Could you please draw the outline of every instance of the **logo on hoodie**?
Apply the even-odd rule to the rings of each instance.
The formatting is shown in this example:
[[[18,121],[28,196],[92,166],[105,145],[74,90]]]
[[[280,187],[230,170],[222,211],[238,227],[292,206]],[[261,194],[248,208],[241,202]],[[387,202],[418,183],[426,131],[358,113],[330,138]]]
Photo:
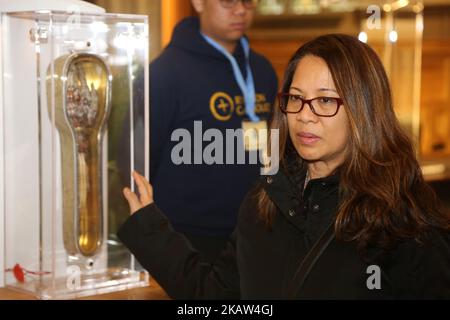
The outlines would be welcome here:
[[[229,121],[232,117],[234,113],[241,118],[245,115],[245,107],[244,98],[241,96],[235,96],[234,99],[228,94],[220,91],[213,94],[210,99],[210,110],[215,119],[222,121]],[[257,93],[256,98],[255,113],[258,114],[267,113],[268,115],[271,111],[271,104],[267,102],[266,95]]]
[[[229,95],[224,92],[217,92],[210,98],[210,109],[213,115],[217,120],[222,121],[226,121],[230,120],[234,112],[235,108],[233,99]]]

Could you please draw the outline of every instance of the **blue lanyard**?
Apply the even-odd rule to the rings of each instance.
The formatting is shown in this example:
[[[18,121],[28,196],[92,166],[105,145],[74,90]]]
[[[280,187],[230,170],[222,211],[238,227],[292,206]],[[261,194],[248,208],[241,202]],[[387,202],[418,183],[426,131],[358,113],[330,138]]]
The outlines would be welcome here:
[[[245,82],[243,76],[243,75],[235,58],[222,46],[211,38],[201,33],[205,40],[216,49],[222,53],[230,62],[232,66],[234,75],[237,82],[241,90],[244,97],[246,113],[252,122],[256,122],[259,121],[259,117],[255,113],[255,104],[256,100],[255,91],[254,81],[249,61],[250,51],[249,43],[245,37],[242,37],[240,40],[242,46],[245,54],[246,62],[247,78]]]

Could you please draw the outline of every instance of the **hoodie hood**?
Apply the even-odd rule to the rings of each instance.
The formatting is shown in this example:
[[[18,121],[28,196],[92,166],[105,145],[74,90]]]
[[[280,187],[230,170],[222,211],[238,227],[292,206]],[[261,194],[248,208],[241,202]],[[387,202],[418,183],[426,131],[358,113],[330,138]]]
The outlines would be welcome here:
[[[217,59],[226,60],[226,58],[223,54],[206,42],[206,41],[202,36],[200,32],[200,22],[198,17],[189,17],[184,19],[175,27],[171,41],[169,44],[169,47],[174,47],[180,49],[189,51],[196,54],[209,56]],[[239,42],[234,55],[243,55],[243,51]]]

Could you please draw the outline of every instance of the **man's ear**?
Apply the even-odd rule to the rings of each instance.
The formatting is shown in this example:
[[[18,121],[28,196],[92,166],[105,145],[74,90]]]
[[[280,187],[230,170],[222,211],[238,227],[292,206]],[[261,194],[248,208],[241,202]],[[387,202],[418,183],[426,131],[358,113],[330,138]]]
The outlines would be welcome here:
[[[191,0],[192,5],[197,13],[200,13],[204,11],[205,4],[205,0]]]

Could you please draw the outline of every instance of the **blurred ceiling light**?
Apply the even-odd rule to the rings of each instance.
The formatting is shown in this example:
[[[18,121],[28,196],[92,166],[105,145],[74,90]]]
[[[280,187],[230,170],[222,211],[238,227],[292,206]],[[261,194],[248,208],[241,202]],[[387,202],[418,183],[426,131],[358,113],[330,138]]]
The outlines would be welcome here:
[[[310,0],[292,0],[291,3],[291,9],[293,13],[298,14],[315,14],[320,13],[320,4],[318,1]]]
[[[362,31],[361,31],[358,36],[358,38],[361,42],[366,43],[367,43],[368,39],[368,36],[366,32]]]
[[[270,0],[261,0],[258,5],[258,9],[261,14],[273,14],[277,15],[282,14],[285,10],[286,1]]]
[[[445,172],[446,168],[447,167],[443,164],[434,164],[432,165],[425,165],[421,167],[422,171],[423,174],[426,175],[441,174]]]
[[[344,5],[348,7],[348,8],[352,7],[351,3],[349,1],[335,0],[319,0],[319,3],[322,8],[328,8],[334,6],[340,6]]]
[[[409,1],[407,0],[400,0],[393,2],[391,5],[392,10],[395,11],[400,9],[408,5],[409,3]]]
[[[389,41],[392,43],[396,43],[398,39],[398,35],[397,31],[393,30],[389,32]]]

